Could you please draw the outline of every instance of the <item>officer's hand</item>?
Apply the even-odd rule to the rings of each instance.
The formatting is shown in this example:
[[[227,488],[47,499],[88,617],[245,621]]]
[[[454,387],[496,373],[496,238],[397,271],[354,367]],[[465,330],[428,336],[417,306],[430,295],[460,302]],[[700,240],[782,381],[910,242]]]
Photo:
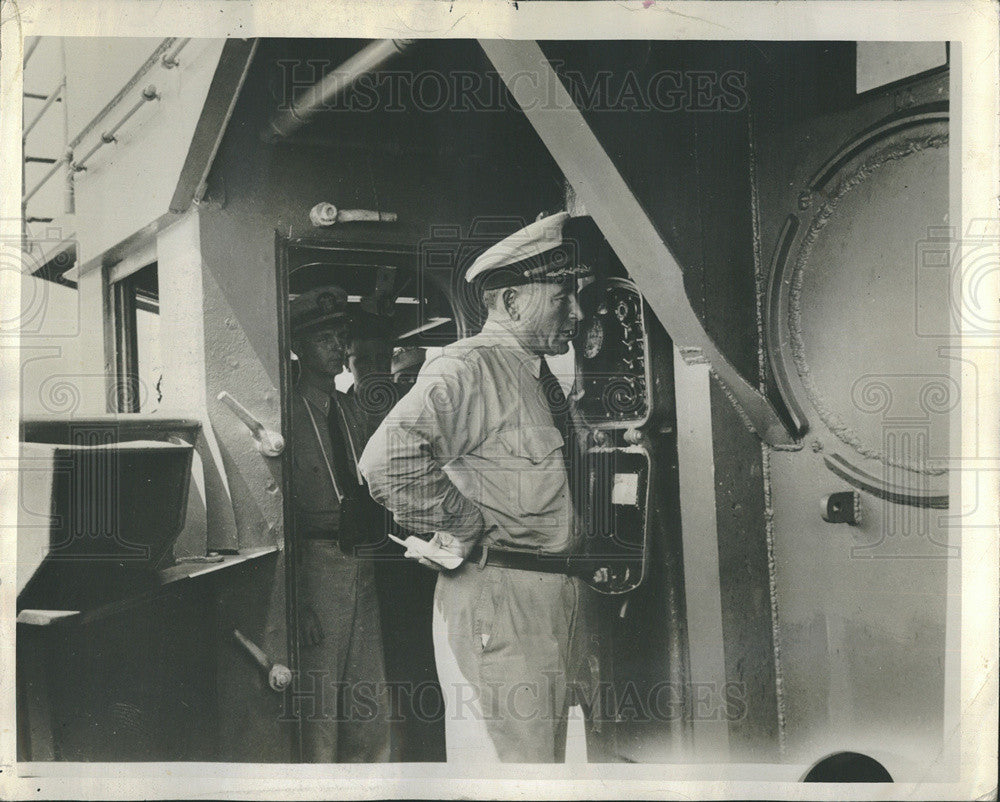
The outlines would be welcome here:
[[[323,642],[325,635],[315,610],[309,605],[305,605],[300,609],[299,616],[300,639],[301,645],[312,646],[317,646]]]
[[[419,564],[423,566],[431,569],[437,572],[442,572],[445,570],[443,566],[438,563],[434,562],[419,554],[408,549],[404,554],[404,557],[412,559],[416,559]]]
[[[415,536],[410,536],[404,541],[390,534],[389,537],[396,542],[406,546],[405,557],[417,560],[419,564],[437,571],[453,570],[463,562],[463,555],[456,552],[454,544],[445,545],[441,543],[441,536],[437,533],[429,542]]]

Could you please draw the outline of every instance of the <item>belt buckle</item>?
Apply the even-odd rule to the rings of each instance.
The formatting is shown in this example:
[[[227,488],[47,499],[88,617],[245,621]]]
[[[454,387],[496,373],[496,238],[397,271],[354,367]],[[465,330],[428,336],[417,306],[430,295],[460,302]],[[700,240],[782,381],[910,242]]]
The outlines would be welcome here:
[[[478,569],[483,570],[486,565],[488,560],[489,546],[484,543],[481,547],[481,555],[477,563]]]

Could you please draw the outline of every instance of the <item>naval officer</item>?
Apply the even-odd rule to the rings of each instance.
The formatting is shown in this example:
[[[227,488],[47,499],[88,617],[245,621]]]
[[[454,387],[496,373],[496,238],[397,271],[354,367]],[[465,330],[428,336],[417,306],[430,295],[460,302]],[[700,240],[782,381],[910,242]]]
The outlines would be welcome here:
[[[423,366],[415,384],[374,433],[359,463],[374,498],[390,510],[401,525],[432,537],[411,546],[406,555],[440,571],[434,597],[434,654],[445,702],[448,761],[554,762],[564,760],[566,719],[573,684],[586,675],[588,636],[583,603],[587,591],[570,557],[580,548],[580,537],[566,468],[574,443],[565,396],[545,358],[566,353],[582,314],[576,294],[580,272],[575,225],[592,221],[559,213],[537,221],[488,249],[470,266],[465,280],[479,284],[488,315],[481,333],[450,345]]]
[[[389,718],[376,583],[371,561],[358,553],[359,546],[378,541],[385,531],[383,519],[370,511],[371,502],[355,463],[365,442],[350,412],[346,395],[336,389],[335,380],[347,360],[347,294],[341,287],[329,286],[305,291],[290,302],[292,345],[301,370],[292,398],[293,484],[294,532],[298,597],[299,665],[297,694],[309,704],[301,709],[303,758],[308,762],[383,762],[389,758]]]

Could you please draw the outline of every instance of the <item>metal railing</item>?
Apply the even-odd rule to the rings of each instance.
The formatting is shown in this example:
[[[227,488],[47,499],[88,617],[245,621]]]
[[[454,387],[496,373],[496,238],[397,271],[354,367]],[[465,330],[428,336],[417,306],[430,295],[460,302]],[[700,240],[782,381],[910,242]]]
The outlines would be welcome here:
[[[29,135],[58,101],[62,107],[62,137],[64,150],[68,139],[68,104],[66,100],[66,62],[64,45],[60,41],[60,76],[55,86],[44,98],[44,102],[30,122],[25,125],[22,134],[22,187],[25,187],[26,165],[33,163],[51,164],[50,168],[41,182],[22,196],[22,226],[35,222],[51,222],[51,217],[27,215],[27,203],[48,180],[60,170],[72,158],[66,153],[58,158],[27,155],[27,140]],[[23,66],[26,75],[29,61],[41,43],[43,37],[34,37],[28,45],[24,53]],[[71,177],[67,169],[66,213],[73,213]],[[24,99],[42,99],[37,94],[24,92],[22,99],[22,110]],[[26,228],[23,232],[27,240]]]
[[[41,109],[37,112],[35,117],[31,121],[24,129],[22,136],[22,142],[26,139],[28,135],[65,90],[66,82],[65,74],[63,75],[54,89],[49,94],[46,98]]]
[[[23,67],[26,67],[31,57],[34,53],[40,43],[41,37],[32,37],[25,50],[23,58]]]
[[[72,155],[70,151],[67,154],[54,161],[51,168],[39,182],[28,192],[22,197],[22,208],[25,209],[29,201],[59,170],[64,165],[71,163],[72,159]]]
[[[181,63],[176,58],[183,49],[191,40],[190,38],[184,38],[179,40],[179,42],[175,48],[169,53],[163,56],[161,63],[164,68],[171,69],[179,65]]]
[[[56,174],[65,168],[67,185],[66,194],[66,213],[73,213],[73,177],[75,173],[86,169],[86,162],[103,146],[117,141],[116,133],[137,111],[150,101],[161,98],[154,85],[150,84],[141,93],[140,98],[114,126],[102,133],[97,143],[80,160],[74,160],[74,151],[80,144],[129,94],[152,68],[158,64],[164,69],[172,69],[181,63],[176,58],[189,42],[190,38],[169,37],[162,40],[147,59],[104,107],[71,140],[68,135],[68,119],[65,93],[66,83],[65,51],[63,50],[63,74],[57,85],[45,98],[44,104],[25,128],[22,137],[22,144],[26,141],[28,135],[56,102],[62,102],[64,117],[64,154],[57,158],[24,155],[23,164],[34,163],[51,164],[50,168],[36,184],[22,195],[22,218],[27,220],[27,204]],[[41,41],[39,37],[32,40],[25,50],[24,61],[25,66]]]
[[[85,170],[85,163],[103,146],[117,141],[115,134],[134,114],[148,102],[160,98],[155,86],[151,84],[143,90],[137,103],[109,130],[102,132],[100,139],[89,152],[78,161],[71,162],[71,167],[74,172]]]

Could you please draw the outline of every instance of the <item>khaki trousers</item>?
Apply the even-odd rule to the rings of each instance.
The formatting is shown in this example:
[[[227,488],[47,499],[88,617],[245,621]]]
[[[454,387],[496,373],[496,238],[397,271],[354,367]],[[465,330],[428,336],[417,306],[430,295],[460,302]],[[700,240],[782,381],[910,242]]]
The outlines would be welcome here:
[[[567,716],[573,684],[589,681],[588,640],[583,582],[564,575],[467,564],[439,576],[435,592],[434,623],[435,658],[445,704],[447,753],[449,762],[472,764],[488,762],[560,762],[564,760]]]
[[[389,716],[376,585],[371,561],[344,554],[334,541],[304,540],[297,544],[300,557],[297,568],[299,616],[301,621],[308,607],[314,612],[323,633],[322,642],[314,646],[300,644],[298,677],[296,691],[302,723],[303,759],[308,762],[385,762],[389,755]]]

